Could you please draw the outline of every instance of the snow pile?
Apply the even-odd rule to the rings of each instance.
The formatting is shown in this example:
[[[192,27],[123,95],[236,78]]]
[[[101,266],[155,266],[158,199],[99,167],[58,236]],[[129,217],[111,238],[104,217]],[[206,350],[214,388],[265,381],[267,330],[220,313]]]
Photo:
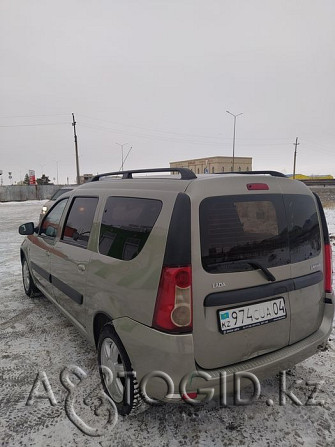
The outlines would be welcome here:
[[[231,406],[221,409],[216,401],[196,408],[185,405],[166,405],[153,407],[135,418],[120,418],[114,428],[107,429],[106,433],[96,438],[86,435],[66,416],[65,403],[69,393],[60,382],[60,373],[65,366],[77,365],[89,375],[82,385],[87,393],[95,389],[100,380],[97,373],[95,352],[55,307],[44,298],[28,299],[22,290],[19,248],[23,238],[16,232],[19,225],[28,221],[37,221],[43,202],[0,204],[0,273],[1,277],[0,298],[0,347],[0,439],[3,446],[106,446],[256,446],[335,446],[335,338],[333,334],[326,350],[299,364],[287,374],[287,386],[303,405],[294,405],[289,398],[284,406],[279,405],[279,377],[272,377],[261,382],[261,397],[249,406]],[[108,415],[104,406],[94,415],[94,408],[99,403],[93,393],[87,406],[83,402],[77,379],[73,379],[77,390],[74,396],[74,409],[91,427],[99,427],[106,423]],[[31,407],[26,404],[37,374],[46,373],[56,401],[55,406],[47,399],[34,399]],[[326,214],[333,242],[335,238],[335,209],[327,209]],[[315,397],[318,405],[309,405],[314,382],[322,386]],[[45,395],[42,384],[37,391]]]

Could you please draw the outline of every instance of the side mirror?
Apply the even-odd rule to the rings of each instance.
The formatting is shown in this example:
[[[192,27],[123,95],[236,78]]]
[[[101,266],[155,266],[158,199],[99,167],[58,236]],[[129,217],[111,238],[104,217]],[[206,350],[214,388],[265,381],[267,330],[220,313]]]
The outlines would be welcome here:
[[[33,222],[29,222],[24,224],[19,227],[19,234],[24,235],[31,235],[33,234],[35,229],[34,224]]]

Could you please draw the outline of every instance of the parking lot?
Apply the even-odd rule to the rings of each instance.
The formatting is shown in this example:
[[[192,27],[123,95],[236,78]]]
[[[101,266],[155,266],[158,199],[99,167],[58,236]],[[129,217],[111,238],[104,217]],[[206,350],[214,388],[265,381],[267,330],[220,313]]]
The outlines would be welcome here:
[[[135,417],[113,419],[106,400],[101,399],[95,351],[57,309],[43,297],[30,299],[23,293],[19,249],[22,239],[17,230],[21,223],[37,220],[43,202],[25,202],[0,203],[0,359],[0,441],[2,446],[68,446],[73,445],[88,446],[92,445],[111,446],[189,446],[269,446],[275,445],[330,446],[335,444],[335,335],[334,330],[326,349],[287,372],[287,392],[291,391],[301,404],[297,405],[287,395],[285,404],[279,405],[280,395],[279,377],[272,377],[261,382],[261,394],[258,400],[247,406],[229,405],[226,409],[214,401],[196,408],[185,404],[156,406]],[[331,234],[335,236],[335,209],[327,209],[326,214]]]

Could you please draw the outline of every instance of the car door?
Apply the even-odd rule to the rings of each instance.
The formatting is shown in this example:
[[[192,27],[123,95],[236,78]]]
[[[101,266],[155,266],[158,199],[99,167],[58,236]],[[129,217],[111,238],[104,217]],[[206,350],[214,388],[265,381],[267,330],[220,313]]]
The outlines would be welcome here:
[[[193,306],[193,332],[196,362],[204,369],[211,369],[224,367],[283,348],[289,344],[290,330],[290,302],[291,276],[287,222],[282,194],[256,194],[248,194],[207,197],[199,203],[194,202],[193,211],[196,217],[199,209],[199,219],[193,219],[200,227],[198,231],[193,231],[192,238]],[[200,245],[197,239],[200,231]]]
[[[41,223],[38,234],[29,236],[30,241],[29,252],[30,267],[38,288],[44,293],[52,298],[52,290],[50,272],[50,255],[55,249],[55,242],[60,226],[60,222],[68,200],[67,198],[60,201],[50,210]]]
[[[84,310],[84,297],[87,273],[87,266],[91,257],[91,252],[88,248],[93,221],[98,202],[98,197],[74,197],[70,206],[60,235],[55,244],[55,250],[50,254],[51,274],[51,278],[54,296],[57,302],[67,314],[84,328],[85,324]]]

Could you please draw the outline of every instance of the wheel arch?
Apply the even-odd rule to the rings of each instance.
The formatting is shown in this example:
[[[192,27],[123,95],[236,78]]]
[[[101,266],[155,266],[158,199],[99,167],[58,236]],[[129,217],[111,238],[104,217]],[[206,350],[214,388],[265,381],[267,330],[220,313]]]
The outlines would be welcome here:
[[[25,259],[26,257],[24,252],[21,247],[20,252],[20,256],[21,264],[23,264],[24,257]]]
[[[94,316],[93,325],[93,333],[95,345],[97,347],[98,345],[99,335],[103,326],[108,323],[113,321],[112,317],[107,314],[103,312],[99,312]]]

